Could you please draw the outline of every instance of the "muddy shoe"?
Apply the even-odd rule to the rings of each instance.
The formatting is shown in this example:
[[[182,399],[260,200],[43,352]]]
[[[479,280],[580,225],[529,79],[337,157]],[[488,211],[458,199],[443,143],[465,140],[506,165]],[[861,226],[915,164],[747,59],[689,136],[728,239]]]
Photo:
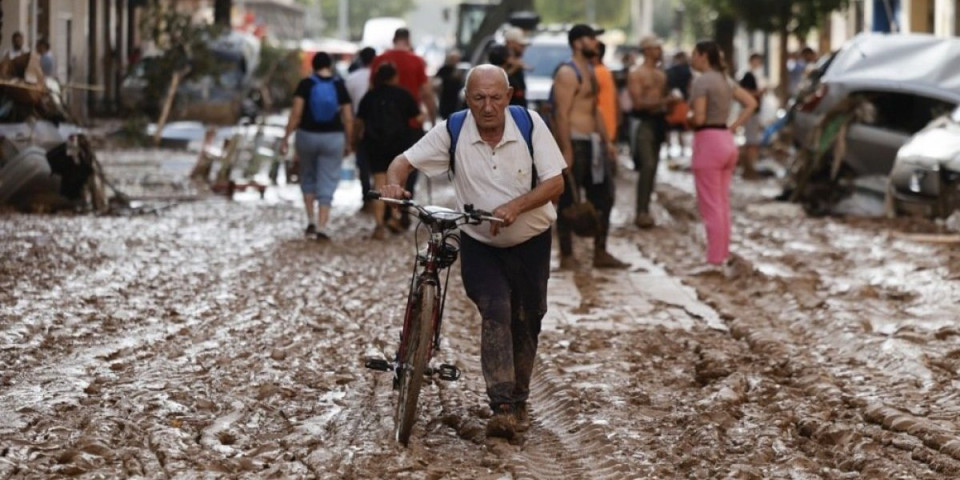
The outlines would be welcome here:
[[[386,230],[384,226],[376,226],[372,234],[371,238],[375,240],[382,240],[386,238]]]
[[[311,223],[310,225],[309,223],[305,230],[305,235],[308,236],[312,236],[316,235],[317,231],[316,225]]]
[[[408,228],[403,226],[402,222],[398,218],[393,217],[386,221],[386,226],[391,232],[396,233],[401,233],[403,232]]]
[[[529,408],[526,402],[522,402],[517,405],[514,414],[516,421],[516,431],[520,433],[525,432],[531,427],[531,420],[529,412]]]
[[[623,269],[628,268],[630,264],[623,262],[609,254],[607,251],[598,251],[594,257],[593,265],[595,268],[608,269]]]
[[[513,438],[517,432],[517,419],[510,405],[505,404],[499,406],[492,417],[488,421],[486,427],[486,436],[502,438],[509,440]]]
[[[559,270],[575,270],[579,267],[579,263],[576,258],[572,255],[562,255],[560,259]]]
[[[638,228],[644,229],[648,229],[654,227],[655,223],[653,217],[649,213],[641,212],[637,213],[635,218],[634,223]]]

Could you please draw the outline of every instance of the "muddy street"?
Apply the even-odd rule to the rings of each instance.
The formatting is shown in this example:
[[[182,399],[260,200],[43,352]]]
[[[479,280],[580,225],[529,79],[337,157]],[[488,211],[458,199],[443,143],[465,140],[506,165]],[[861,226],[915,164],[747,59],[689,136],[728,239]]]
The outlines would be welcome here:
[[[464,374],[458,382],[431,382],[425,389],[409,449],[392,441],[394,395],[389,375],[363,368],[363,357],[394,355],[415,247],[413,232],[371,241],[372,218],[359,214],[359,187],[347,182],[335,199],[332,242],[304,238],[302,212],[295,186],[273,189],[265,199],[211,197],[169,206],[152,215],[118,217],[0,214],[0,470],[4,478],[84,477],[213,478],[621,479],[626,478],[900,478],[935,479],[960,477],[960,324],[960,257],[955,244],[926,242],[914,234],[943,232],[944,226],[920,220],[809,218],[793,207],[768,200],[778,193],[774,180],[733,183],[735,276],[697,275],[705,247],[689,173],[663,170],[654,211],[659,226],[645,232],[632,227],[634,172],[621,169],[610,251],[633,265],[627,271],[559,270],[556,257],[531,402],[533,426],[518,442],[484,438],[484,425],[489,415],[479,363],[479,315],[464,294],[456,266],[450,278],[440,361],[457,365]],[[450,202],[449,188],[440,180],[432,185],[434,203]],[[577,241],[577,255],[589,259],[590,241]]]

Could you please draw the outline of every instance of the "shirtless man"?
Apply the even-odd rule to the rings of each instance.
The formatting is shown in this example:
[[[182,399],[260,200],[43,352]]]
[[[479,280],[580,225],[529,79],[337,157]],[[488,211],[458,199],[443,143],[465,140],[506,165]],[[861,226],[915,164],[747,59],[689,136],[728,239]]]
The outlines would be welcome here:
[[[655,225],[649,210],[660,154],[660,148],[666,137],[666,122],[665,117],[668,108],[675,100],[668,96],[666,74],[659,67],[663,55],[661,41],[656,36],[647,36],[641,40],[640,46],[644,59],[642,64],[630,69],[627,79],[627,86],[633,105],[631,116],[631,125],[634,132],[632,150],[635,169],[639,171],[634,225],[642,228],[650,228]]]
[[[606,133],[602,117],[597,106],[597,83],[591,66],[592,60],[598,53],[597,35],[604,32],[583,24],[572,26],[568,33],[568,40],[572,53],[572,58],[560,66],[555,73],[553,89],[554,103],[553,115],[554,133],[570,174],[565,176],[565,190],[559,201],[559,212],[573,203],[572,188],[583,188],[587,198],[597,210],[600,225],[594,237],[594,249],[593,266],[597,268],[625,268],[629,265],[615,258],[607,252],[606,243],[609,230],[610,213],[613,205],[613,180],[610,166],[616,157],[616,148]],[[561,254],[560,268],[565,269],[575,268],[577,263],[573,255],[572,240],[572,225],[560,214],[556,222]],[[570,177],[574,178],[577,185],[571,186]]]

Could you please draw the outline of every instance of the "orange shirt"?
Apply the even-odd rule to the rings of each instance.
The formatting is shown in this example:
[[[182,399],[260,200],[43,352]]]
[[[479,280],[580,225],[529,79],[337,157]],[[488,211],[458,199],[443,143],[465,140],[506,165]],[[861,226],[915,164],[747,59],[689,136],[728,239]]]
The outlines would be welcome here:
[[[615,82],[611,71],[605,66],[601,64],[593,66],[598,85],[598,90],[597,94],[598,102],[598,107],[602,116],[609,141],[614,141],[617,137],[617,92]]]

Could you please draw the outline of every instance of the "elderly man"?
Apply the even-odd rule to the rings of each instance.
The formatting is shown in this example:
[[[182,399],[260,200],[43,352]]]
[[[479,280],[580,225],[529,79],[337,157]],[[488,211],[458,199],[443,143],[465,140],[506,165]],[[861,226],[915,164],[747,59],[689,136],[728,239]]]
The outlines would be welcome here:
[[[490,211],[504,222],[478,226],[464,226],[461,238],[462,279],[467,295],[477,306],[481,315],[481,363],[493,416],[487,426],[487,435],[510,438],[529,426],[526,406],[542,318],[546,311],[546,294],[551,248],[551,226],[557,214],[551,201],[563,192],[561,172],[564,167],[563,156],[540,116],[529,112],[533,126],[530,148],[508,109],[512,93],[506,73],[502,68],[491,65],[479,65],[468,72],[466,79],[466,101],[469,108],[454,153],[453,183],[458,205],[473,204],[476,208]],[[402,199],[411,195],[402,186],[414,168],[432,177],[449,172],[451,138],[444,122],[431,130],[416,144],[393,160],[387,172],[387,183],[381,190],[382,196]]]

